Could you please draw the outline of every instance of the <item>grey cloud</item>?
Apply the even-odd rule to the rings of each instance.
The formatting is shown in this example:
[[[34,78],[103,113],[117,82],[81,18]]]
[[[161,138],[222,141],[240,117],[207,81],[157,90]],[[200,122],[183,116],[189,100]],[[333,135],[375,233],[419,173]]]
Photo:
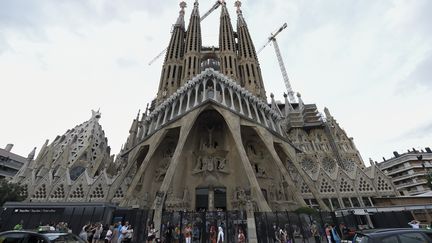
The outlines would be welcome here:
[[[401,140],[404,139],[408,139],[412,138],[419,139],[427,137],[430,137],[432,134],[432,121],[429,121],[428,123],[421,125],[402,134],[397,138]]]
[[[79,33],[78,29],[83,26],[95,26],[107,24],[114,20],[126,21],[131,13],[138,11],[148,12],[151,15],[159,15],[168,4],[174,4],[167,1],[152,0],[108,1],[77,0],[69,1],[47,0],[36,1],[35,0],[5,0],[0,2],[0,39],[3,38],[3,42],[7,42],[7,37],[2,30],[15,31],[31,41],[46,41],[46,27],[51,26],[58,26],[77,34]]]
[[[432,51],[421,63],[417,65],[417,66],[412,73],[408,76],[407,81],[412,84],[417,84],[424,87],[431,88],[432,88]]]

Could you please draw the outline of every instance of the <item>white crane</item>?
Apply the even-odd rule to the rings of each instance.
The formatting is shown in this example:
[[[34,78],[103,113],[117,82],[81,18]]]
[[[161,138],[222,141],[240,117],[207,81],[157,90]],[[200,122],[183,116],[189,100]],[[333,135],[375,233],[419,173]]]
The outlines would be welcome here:
[[[260,53],[268,44],[272,42],[275,50],[278,61],[282,74],[287,91],[287,92],[290,102],[295,102],[294,92],[293,92],[289,79],[283,60],[281,54],[276,38],[277,35],[285,29],[287,28],[287,23],[284,23],[276,32],[272,33],[271,34],[266,43],[259,49],[257,53]]]
[[[202,21],[207,17],[215,10],[225,1],[223,0],[218,0],[205,14],[201,16],[200,21]],[[167,50],[167,48],[166,48],[162,51],[154,58],[147,64],[150,65],[151,65],[164,54]]]

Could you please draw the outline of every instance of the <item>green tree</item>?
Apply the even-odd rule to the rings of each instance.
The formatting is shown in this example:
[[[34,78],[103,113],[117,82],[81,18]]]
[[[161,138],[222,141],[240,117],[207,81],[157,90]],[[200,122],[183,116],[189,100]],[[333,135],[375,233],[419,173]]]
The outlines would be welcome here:
[[[22,201],[26,198],[25,197],[22,193],[24,189],[21,185],[14,183],[8,182],[8,181],[4,179],[0,179],[0,205],[3,205],[5,202],[10,201]]]

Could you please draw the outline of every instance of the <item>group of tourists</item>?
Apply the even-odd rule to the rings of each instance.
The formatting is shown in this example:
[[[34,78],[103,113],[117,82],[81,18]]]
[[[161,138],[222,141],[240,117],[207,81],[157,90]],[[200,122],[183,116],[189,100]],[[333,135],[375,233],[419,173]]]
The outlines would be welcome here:
[[[300,228],[291,228],[289,234],[288,230],[289,226],[283,227],[279,227],[273,224],[273,229],[274,233],[273,238],[273,242],[280,243],[292,243],[293,241],[292,237],[305,237],[307,238],[312,237],[315,241],[315,243],[320,243],[324,242],[329,243],[340,243],[347,238],[349,230],[343,222],[338,226],[327,224],[325,224],[323,228],[320,228],[316,222],[312,222],[308,227],[311,232],[300,232]]]
[[[104,225],[101,223],[97,223],[91,224],[91,223],[84,225],[79,235],[81,239],[88,243],[131,243],[133,236],[133,228],[127,220],[124,224],[120,222],[109,225]]]
[[[181,229],[180,225],[173,225],[169,222],[168,222],[162,226],[162,234],[161,232],[162,242],[170,243],[173,242],[175,243],[180,242],[181,239],[184,239],[184,242],[189,243],[194,243],[201,242],[204,236],[201,231],[199,225],[195,224],[187,224]],[[210,243],[222,243],[226,241],[223,224],[218,225],[220,226],[212,225],[208,225],[206,228],[208,229],[207,236]],[[147,243],[151,243],[155,241],[156,231],[151,223],[147,229],[148,234],[147,239]],[[237,242],[242,243],[246,243],[246,237],[242,229],[238,229],[237,236]]]

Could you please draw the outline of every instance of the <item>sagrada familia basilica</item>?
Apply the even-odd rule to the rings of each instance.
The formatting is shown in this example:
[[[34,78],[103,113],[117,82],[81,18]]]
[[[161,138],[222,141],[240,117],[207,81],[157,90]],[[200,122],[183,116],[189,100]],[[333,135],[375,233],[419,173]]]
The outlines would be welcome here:
[[[237,25],[233,28],[226,4],[221,0],[219,39],[219,47],[202,47],[199,3],[195,1],[187,27],[184,20],[186,3],[182,2],[178,18],[174,25],[162,68],[159,86],[156,98],[144,113],[133,119],[125,145],[115,157],[111,153],[108,141],[99,122],[101,113],[93,111],[91,118],[50,142],[46,141],[35,158],[24,165],[13,180],[25,186],[26,202],[109,202],[123,207],[162,210],[243,210],[248,207],[260,212],[291,210],[306,206],[318,207],[325,212],[341,208],[373,206],[373,197],[398,195],[395,188],[388,178],[373,163],[367,169],[351,137],[342,129],[328,109],[324,109],[325,116],[321,115],[315,104],[305,104],[300,94],[293,100],[285,94],[282,102],[277,102],[273,94],[268,97],[254,45],[242,11],[240,1],[236,1]]]

